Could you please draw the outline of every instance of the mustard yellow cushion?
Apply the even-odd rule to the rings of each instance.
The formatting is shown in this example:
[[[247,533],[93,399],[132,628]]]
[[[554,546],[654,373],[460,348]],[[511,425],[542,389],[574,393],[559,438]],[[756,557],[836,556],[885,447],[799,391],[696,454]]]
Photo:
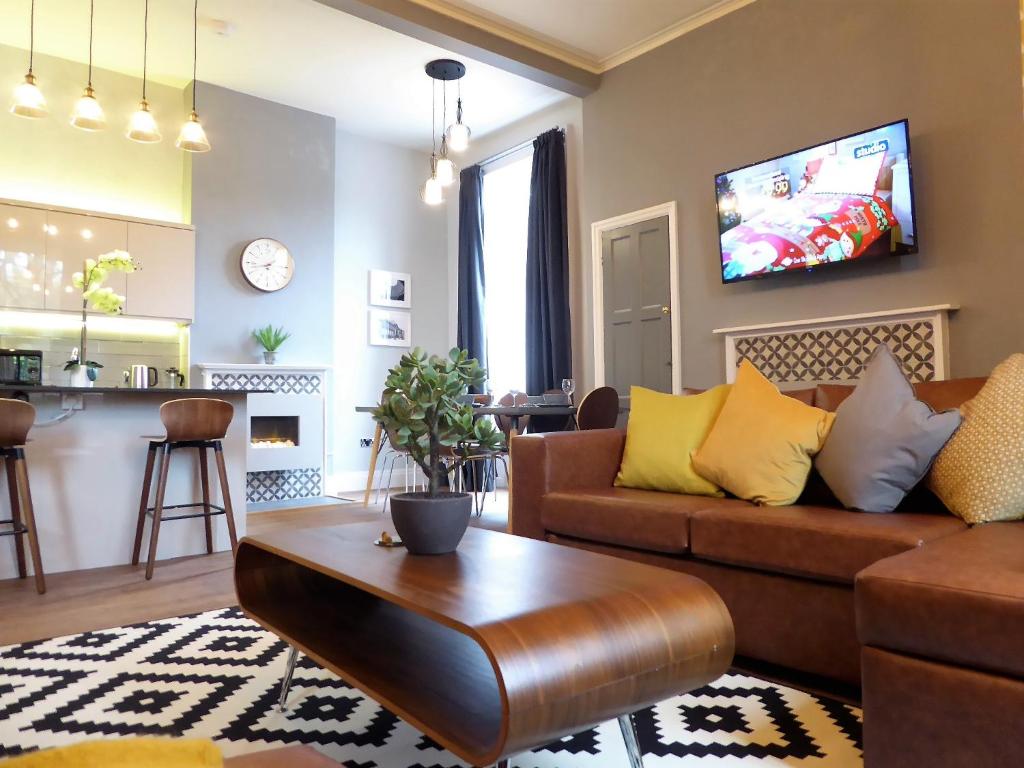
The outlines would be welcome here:
[[[666,394],[635,386],[630,391],[631,400],[624,454],[615,485],[627,487],[697,495],[722,496],[722,492],[717,486],[701,477],[694,470],[690,455],[704,443],[731,389],[730,385],[721,385],[698,395],[682,396]]]
[[[85,742],[66,747],[44,750],[0,762],[2,768],[222,768],[223,760],[219,750],[211,741],[203,739],[178,739],[143,737]]]
[[[811,459],[823,446],[835,415],[784,395],[747,360],[743,360],[732,389],[705,443],[693,456],[693,466],[701,476],[740,498],[766,505],[785,505],[794,503],[802,492],[811,468]]]
[[[1001,363],[994,369],[987,382],[975,397],[961,406],[963,420],[961,425],[937,456],[928,479],[928,485],[948,509],[968,523],[1024,519],[1024,354],[1016,353]]]

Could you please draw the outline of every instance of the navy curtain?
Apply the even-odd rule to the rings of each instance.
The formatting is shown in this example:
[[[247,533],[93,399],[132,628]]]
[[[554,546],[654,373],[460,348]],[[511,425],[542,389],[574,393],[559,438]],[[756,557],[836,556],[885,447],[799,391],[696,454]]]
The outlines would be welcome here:
[[[483,171],[478,164],[462,170],[460,174],[459,215],[458,288],[458,314],[457,343],[483,366],[487,365],[486,337],[484,307],[485,295],[485,283],[483,253],[483,216],[482,191]]]
[[[555,129],[539,136],[534,142],[528,228],[526,300],[526,390],[533,395],[560,388],[562,379],[571,377],[571,328],[570,323],[565,138],[563,130]]]

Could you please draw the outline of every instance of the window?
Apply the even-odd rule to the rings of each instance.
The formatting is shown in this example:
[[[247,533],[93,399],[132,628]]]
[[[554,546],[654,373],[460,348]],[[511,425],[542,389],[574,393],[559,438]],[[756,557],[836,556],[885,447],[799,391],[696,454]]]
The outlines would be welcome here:
[[[485,316],[488,356],[489,389],[498,397],[510,391],[526,391],[526,359],[525,336],[527,231],[532,163],[532,146],[485,169],[483,181],[484,239]]]

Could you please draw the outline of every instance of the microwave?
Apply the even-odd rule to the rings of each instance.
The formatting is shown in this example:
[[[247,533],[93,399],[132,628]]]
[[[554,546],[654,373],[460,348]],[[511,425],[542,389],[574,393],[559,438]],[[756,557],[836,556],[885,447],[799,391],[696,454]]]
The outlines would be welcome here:
[[[7,385],[40,385],[42,381],[42,351],[8,349],[0,349],[0,384]]]

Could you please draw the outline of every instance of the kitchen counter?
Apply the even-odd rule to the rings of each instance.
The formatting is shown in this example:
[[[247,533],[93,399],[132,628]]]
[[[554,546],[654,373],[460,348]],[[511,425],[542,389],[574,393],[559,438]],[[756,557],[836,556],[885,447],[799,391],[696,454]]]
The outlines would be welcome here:
[[[205,388],[178,388],[174,389],[165,387],[139,388],[129,387],[82,387],[47,385],[0,385],[0,393],[15,392],[23,392],[30,395],[35,394],[112,394],[125,395],[148,394],[171,395],[183,397],[218,397],[227,393],[236,394],[256,394],[269,392],[271,390],[253,389],[216,390]]]

